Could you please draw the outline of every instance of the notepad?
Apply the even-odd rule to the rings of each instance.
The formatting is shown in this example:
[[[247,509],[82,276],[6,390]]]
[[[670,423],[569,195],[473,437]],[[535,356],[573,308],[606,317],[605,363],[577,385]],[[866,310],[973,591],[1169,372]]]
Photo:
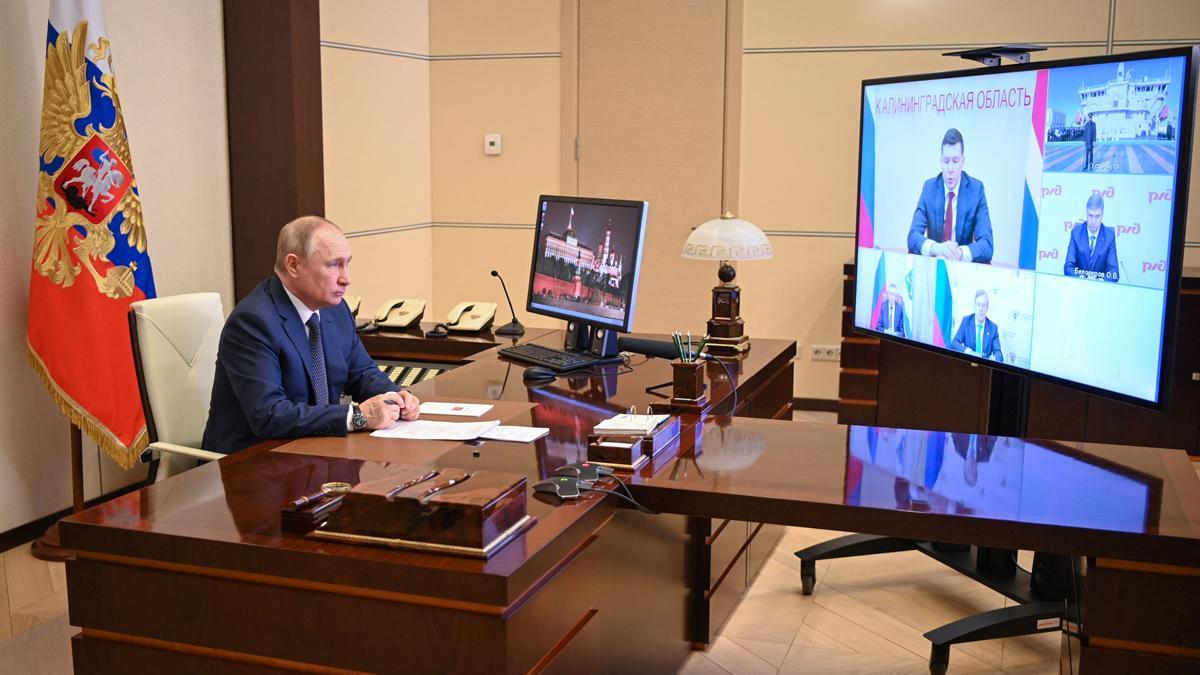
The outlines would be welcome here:
[[[669,415],[663,414],[644,415],[628,414],[618,414],[595,425],[593,432],[597,434],[620,435],[647,435],[668,419]]]

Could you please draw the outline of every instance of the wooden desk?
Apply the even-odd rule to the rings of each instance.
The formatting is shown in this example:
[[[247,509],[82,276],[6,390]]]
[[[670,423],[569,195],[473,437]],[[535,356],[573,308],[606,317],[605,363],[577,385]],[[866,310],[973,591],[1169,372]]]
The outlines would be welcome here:
[[[692,514],[930,540],[1087,556],[1088,566],[1082,601],[1083,645],[1072,648],[1082,672],[1196,672],[1200,667],[1200,493],[1200,482],[1184,451],[1082,443],[1063,443],[936,432],[733,418],[707,418],[687,437],[672,465],[656,472],[643,471],[630,482],[635,496],[649,508],[667,513]]]
[[[101,505],[62,523],[64,542],[79,552],[67,569],[72,623],[83,628],[73,643],[76,672],[170,671],[184,668],[252,672],[320,667],[366,671],[523,672],[533,669],[610,672],[632,665],[645,672],[672,672],[727,610],[715,588],[739,589],[756,569],[750,554],[773,546],[778,527],[761,528],[752,540],[744,523],[713,527],[709,518],[667,514],[652,516],[617,508],[616,500],[594,493],[576,503],[560,505],[533,496],[529,512],[540,520],[530,531],[486,561],[341,545],[284,534],[279,527],[279,506],[329,480],[357,481],[387,469],[385,463],[347,459],[357,445],[394,443],[357,434],[345,439],[306,439],[295,443],[323,443],[327,457],[273,451],[283,443],[267,443]],[[527,387],[520,377],[524,367],[488,355],[413,388],[424,399],[484,398],[535,403],[507,423],[551,427],[551,433],[533,445],[489,442],[478,448],[449,444],[435,457],[436,464],[518,471],[536,480],[585,455],[584,440],[593,423],[616,411],[658,400],[644,388],[671,379],[667,362],[635,356],[631,366],[605,366],[599,375],[562,377],[550,386]],[[785,414],[790,411],[794,342],[758,339],[749,357],[735,365],[733,387],[719,366],[708,371],[710,399],[719,410],[736,386],[740,413]],[[696,535],[706,530],[723,532],[707,546],[697,546]],[[695,555],[708,551],[704,574],[697,574]],[[561,333],[533,337],[548,344],[561,343]],[[407,452],[396,452],[395,462],[414,461]],[[724,559],[724,547],[741,554]]]

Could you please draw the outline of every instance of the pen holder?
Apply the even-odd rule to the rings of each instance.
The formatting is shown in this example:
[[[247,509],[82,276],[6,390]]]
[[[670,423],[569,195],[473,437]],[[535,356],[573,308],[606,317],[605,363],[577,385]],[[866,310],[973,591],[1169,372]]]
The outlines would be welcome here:
[[[673,370],[672,384],[673,388],[672,397],[669,402],[655,403],[651,404],[652,410],[657,413],[690,413],[697,414],[701,413],[707,408],[708,402],[705,393],[705,377],[704,363],[700,361],[693,362],[673,361],[671,365]]]
[[[672,402],[688,402],[700,400],[704,397],[704,373],[703,362],[698,361],[692,362],[673,361],[671,365],[673,370],[673,389]]]

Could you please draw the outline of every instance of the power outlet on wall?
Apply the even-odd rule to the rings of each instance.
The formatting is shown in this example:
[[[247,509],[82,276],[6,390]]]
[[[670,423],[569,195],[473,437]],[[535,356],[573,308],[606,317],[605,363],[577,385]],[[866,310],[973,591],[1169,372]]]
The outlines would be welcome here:
[[[840,345],[812,345],[812,361],[818,361],[840,362]]]

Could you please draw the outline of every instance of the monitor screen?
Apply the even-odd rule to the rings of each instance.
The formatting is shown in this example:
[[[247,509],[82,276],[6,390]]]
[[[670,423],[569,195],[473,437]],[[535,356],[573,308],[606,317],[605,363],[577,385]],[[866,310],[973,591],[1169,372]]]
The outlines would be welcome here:
[[[647,207],[646,202],[542,195],[539,199],[534,249],[527,307],[528,311],[571,321],[580,321],[627,333],[632,324]]]
[[[1161,405],[1164,363],[1170,354],[1185,222],[1197,52],[1191,48],[863,82],[854,323],[860,331],[1133,402]]]

